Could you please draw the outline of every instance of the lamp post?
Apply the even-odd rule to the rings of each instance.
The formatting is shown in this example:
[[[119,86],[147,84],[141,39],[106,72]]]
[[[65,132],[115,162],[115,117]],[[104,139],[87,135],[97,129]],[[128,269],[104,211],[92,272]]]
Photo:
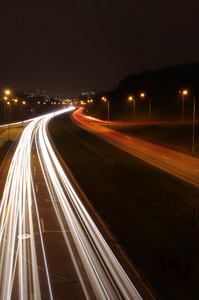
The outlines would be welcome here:
[[[88,98],[87,103],[89,103],[88,110],[90,110],[91,115],[93,111],[93,99],[89,99]]]
[[[135,98],[133,96],[129,96],[128,99],[129,101],[133,101],[133,114],[134,124],[135,122]]]
[[[187,96],[188,92],[187,90],[184,90],[179,92],[182,94],[182,121],[184,121],[184,98],[186,94]]]
[[[102,96],[102,101],[107,102],[107,112],[108,126],[109,124],[109,100],[107,98],[103,97]]]
[[[149,105],[149,116],[150,130],[150,135],[151,133],[151,99],[148,95]],[[145,98],[146,97],[145,93],[141,93],[140,96],[140,97]]]
[[[11,94],[10,90],[5,90],[4,94],[5,92],[4,100],[6,101],[7,107],[8,124],[8,139],[10,142],[10,123],[9,125],[10,119],[10,114],[9,116],[10,112],[9,110],[10,106],[10,101],[8,101],[9,99],[10,94]],[[6,115],[6,108],[5,110],[5,117]]]
[[[21,118],[22,124],[23,122],[23,106],[26,105],[26,101],[22,101],[20,106]]]
[[[10,106],[11,104],[9,100],[7,103],[7,108],[8,122],[8,139],[10,142],[10,129],[11,115]]]
[[[192,148],[192,153],[194,153],[195,149],[195,96],[193,95],[192,94],[193,98],[193,133]]]
[[[192,125],[193,123],[192,130],[192,153],[196,152],[195,151],[195,94],[194,96],[192,92],[191,94],[193,98],[193,114]],[[182,94],[182,121],[184,121],[184,97],[186,94],[187,96],[189,92],[187,91],[189,90],[184,90],[179,92]]]

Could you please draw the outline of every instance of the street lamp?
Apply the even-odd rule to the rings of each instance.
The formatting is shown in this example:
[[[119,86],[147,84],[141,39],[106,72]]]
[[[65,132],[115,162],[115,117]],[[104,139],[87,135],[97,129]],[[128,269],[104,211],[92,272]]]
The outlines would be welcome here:
[[[10,119],[9,115],[9,111],[10,103],[8,100],[9,100],[9,95],[11,94],[10,90],[6,90],[4,91],[5,97],[4,95],[4,100],[8,102],[5,103],[7,103],[7,107],[8,123],[8,139],[10,142],[10,130],[9,126],[10,128],[9,123]],[[4,105],[5,120],[6,123],[6,108]]]
[[[181,91],[180,92],[182,95],[182,121],[184,121],[184,98],[188,93],[188,91],[186,90]]]
[[[23,108],[22,108],[25,104],[26,106],[26,101],[22,101],[20,107],[21,117],[21,121],[23,124]]]
[[[195,149],[195,94],[194,96],[192,92],[191,94],[193,98],[193,117],[192,124],[193,122],[192,138],[192,153],[194,153]],[[187,91],[189,90],[184,90],[179,92],[182,94],[182,120],[184,120],[184,97],[186,94],[187,96],[189,92]]]
[[[10,142],[10,129],[11,115],[10,105],[10,101],[7,102],[7,107],[8,121],[8,139]]]
[[[133,101],[133,109],[134,111],[133,110],[134,114],[134,124],[135,122],[135,98],[133,96],[129,96],[128,99],[129,101]]]
[[[5,94],[8,95],[10,95],[11,91],[10,93],[10,90],[5,90]]]
[[[192,149],[192,153],[194,153],[195,149],[195,96],[193,95],[192,94],[193,98],[193,134]]]
[[[149,103],[149,116],[150,130],[150,135],[151,133],[151,99],[148,95]],[[145,98],[146,96],[146,94],[142,92],[140,95],[140,97]]]
[[[109,100],[106,99],[108,98],[102,97],[102,101],[107,102],[107,112],[108,126],[109,124]]]
[[[93,99],[89,99],[88,98],[87,103],[89,103],[89,108],[91,115],[93,112],[93,101],[94,103]]]

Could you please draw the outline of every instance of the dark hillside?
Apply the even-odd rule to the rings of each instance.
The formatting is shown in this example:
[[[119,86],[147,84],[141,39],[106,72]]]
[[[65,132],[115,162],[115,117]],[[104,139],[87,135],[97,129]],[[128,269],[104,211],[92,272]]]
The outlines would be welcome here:
[[[133,74],[122,80],[119,84],[117,89],[104,93],[110,103],[110,119],[121,119],[132,120],[133,106],[128,100],[128,95],[133,95],[136,100],[136,121],[147,121],[148,117],[148,97],[151,97],[152,109],[152,121],[165,120],[180,120],[182,112],[182,95],[178,92],[184,89],[189,90],[189,94],[185,97],[185,119],[190,120],[192,119],[193,105],[193,94],[196,99],[196,118],[199,118],[198,105],[199,107],[199,63],[195,63],[193,64],[187,64],[167,67],[154,71],[145,70],[137,74]],[[96,108],[102,111],[102,107],[101,100],[102,94],[99,94],[96,99],[97,103]],[[140,98],[140,92],[144,92],[149,96],[144,99]],[[106,119],[106,112],[104,109],[104,115]]]

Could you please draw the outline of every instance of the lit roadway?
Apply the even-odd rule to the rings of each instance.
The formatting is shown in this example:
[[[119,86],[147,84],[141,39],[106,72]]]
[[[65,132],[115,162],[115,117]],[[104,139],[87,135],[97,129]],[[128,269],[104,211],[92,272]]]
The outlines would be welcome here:
[[[199,187],[199,159],[189,155],[149,142],[114,130],[110,129],[107,122],[84,115],[82,113],[83,108],[79,108],[78,110],[73,113],[73,120],[79,125],[85,129],[91,132],[116,146],[158,168],[179,178],[195,186]]]
[[[24,129],[12,159],[0,205],[0,299],[133,299],[142,299],[137,290],[102,235],[89,214],[65,173],[50,143],[47,132],[47,126],[50,119],[58,112],[33,119]],[[143,299],[149,299],[143,295]],[[65,110],[58,113],[67,112]]]

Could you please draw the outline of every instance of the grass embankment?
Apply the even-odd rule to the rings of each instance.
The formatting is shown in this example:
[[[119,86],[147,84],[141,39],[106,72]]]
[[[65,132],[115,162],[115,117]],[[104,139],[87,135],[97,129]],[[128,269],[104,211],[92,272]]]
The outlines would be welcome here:
[[[199,228],[185,219],[176,211],[163,203],[159,198],[149,191],[145,189],[141,189],[131,178],[118,171],[112,166],[103,161],[92,151],[81,142],[82,140],[89,144],[93,145],[109,157],[120,160],[132,167],[134,171],[138,170],[167,189],[174,189],[180,196],[189,197],[194,204],[199,197],[199,191],[182,183],[178,180],[151,167],[146,164],[96,137],[73,124],[68,116],[59,116],[52,120],[49,125],[49,129],[56,146],[62,157],[71,170],[78,182],[92,204],[108,225],[118,239],[120,244],[126,252],[132,262],[137,268],[144,279],[152,288],[155,295],[158,299],[195,299],[199,292],[198,278],[199,270]],[[79,136],[78,140],[74,135]]]
[[[193,126],[192,122],[172,122],[170,123],[163,123],[151,124],[151,129],[149,124],[143,125],[145,124],[137,124],[131,125],[127,124],[121,125],[111,125],[110,127],[113,129],[131,134],[134,136],[145,139],[170,148],[175,150],[180,151],[187,153],[192,154],[193,138]],[[199,157],[199,123],[196,121],[195,128],[194,148],[195,152],[194,155]]]
[[[1,164],[9,149],[12,143],[12,141],[6,141],[2,146],[1,148],[0,146],[0,167],[1,165]]]

